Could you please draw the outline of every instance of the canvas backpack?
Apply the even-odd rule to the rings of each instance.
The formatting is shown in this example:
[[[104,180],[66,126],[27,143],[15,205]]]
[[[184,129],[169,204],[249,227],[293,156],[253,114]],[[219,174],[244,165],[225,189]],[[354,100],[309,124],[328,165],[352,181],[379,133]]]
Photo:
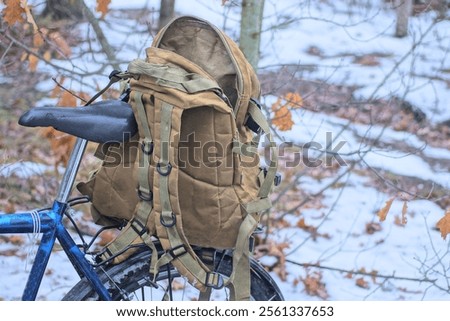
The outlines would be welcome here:
[[[213,288],[229,287],[232,300],[247,300],[250,296],[249,240],[259,222],[261,213],[271,207],[269,195],[276,178],[277,156],[269,125],[256,101],[260,94],[259,82],[254,71],[236,44],[220,30],[205,20],[188,16],[175,19],[159,32],[146,52],[146,60],[136,59],[129,64],[127,71],[115,76],[129,82],[129,101],[137,121],[139,135],[129,142],[103,149],[103,164],[90,181],[78,185],[80,192],[91,196],[93,215],[98,223],[106,224],[110,220],[124,219],[127,223],[114,241],[107,245],[100,255],[101,260],[121,261],[130,256],[130,245],[145,243],[153,249],[150,273],[156,276],[160,267],[170,263],[193,285],[203,293],[208,293]],[[199,258],[193,247],[225,249],[233,250],[233,272],[226,278],[214,272],[210,266]],[[262,168],[257,149],[261,136],[268,140],[271,157],[265,160],[267,165]],[[153,242],[154,236],[158,239],[166,253],[158,258]],[[127,158],[116,166],[110,166],[115,158],[112,154]]]

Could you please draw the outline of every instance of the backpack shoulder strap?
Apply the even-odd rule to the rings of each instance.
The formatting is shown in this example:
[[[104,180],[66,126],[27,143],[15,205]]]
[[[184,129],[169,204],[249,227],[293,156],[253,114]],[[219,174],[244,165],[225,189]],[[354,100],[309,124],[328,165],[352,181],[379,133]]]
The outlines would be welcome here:
[[[179,270],[181,274],[186,276],[193,285],[203,292],[209,287],[218,288],[222,287],[224,283],[222,276],[211,271],[197,256],[184,235],[179,209],[173,208],[172,203],[177,204],[178,200],[170,198],[175,191],[169,192],[177,184],[178,176],[178,169],[176,164],[170,164],[175,158],[175,148],[170,147],[177,144],[178,135],[173,135],[172,132],[177,133],[180,131],[180,122],[175,123],[171,122],[174,117],[177,119],[181,118],[182,109],[174,110],[174,106],[166,102],[156,103],[156,114],[159,110],[161,116],[159,137],[155,138],[160,143],[159,152],[159,161],[156,165],[157,173],[154,178],[155,185],[155,189],[159,194],[158,196],[159,204],[155,204],[158,208],[157,212],[160,213],[159,219],[155,218],[158,238],[166,252],[158,261],[154,267],[154,274],[162,266],[170,262]]]
[[[230,289],[231,294],[237,300],[248,300],[250,296],[250,239],[260,220],[260,214],[272,206],[271,201],[268,196],[273,186],[276,175],[278,156],[275,143],[273,139],[269,125],[261,110],[252,99],[249,104],[248,113],[259,128],[258,137],[255,142],[259,141],[259,135],[264,134],[270,145],[269,146],[271,154],[270,163],[269,167],[260,179],[261,183],[257,199],[242,206],[246,215],[240,227],[233,256],[233,269],[227,285]]]

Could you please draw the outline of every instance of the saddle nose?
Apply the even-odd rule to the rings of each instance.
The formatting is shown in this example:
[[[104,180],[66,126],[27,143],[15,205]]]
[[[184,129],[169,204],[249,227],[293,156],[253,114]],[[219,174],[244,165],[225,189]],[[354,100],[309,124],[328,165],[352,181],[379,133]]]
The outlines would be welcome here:
[[[30,127],[52,127],[60,131],[91,141],[99,143],[112,142],[122,142],[129,139],[137,133],[137,124],[131,107],[128,103],[118,100],[106,100],[84,107],[41,107],[33,108],[23,114],[19,119],[18,123],[23,126]]]

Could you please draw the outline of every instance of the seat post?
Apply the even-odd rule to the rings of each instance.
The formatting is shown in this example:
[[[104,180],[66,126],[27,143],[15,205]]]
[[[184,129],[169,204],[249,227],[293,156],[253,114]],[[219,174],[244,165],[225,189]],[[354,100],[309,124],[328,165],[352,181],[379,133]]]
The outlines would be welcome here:
[[[81,138],[77,138],[76,142],[72,151],[64,174],[58,192],[56,200],[61,203],[67,203],[80,165],[83,155],[87,145],[87,140]]]

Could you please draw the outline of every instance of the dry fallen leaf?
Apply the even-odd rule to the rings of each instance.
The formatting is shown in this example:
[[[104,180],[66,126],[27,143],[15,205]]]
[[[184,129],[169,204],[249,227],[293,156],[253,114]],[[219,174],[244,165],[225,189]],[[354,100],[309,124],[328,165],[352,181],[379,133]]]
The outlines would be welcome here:
[[[18,245],[23,245],[25,242],[22,236],[18,235],[13,235],[9,237],[9,241],[11,244]]]
[[[68,161],[76,139],[75,137],[65,133],[58,131],[52,127],[47,127],[40,130],[41,135],[46,138],[50,141],[50,145],[53,155],[55,158],[55,169],[60,164],[66,166]],[[57,105],[61,107],[71,107],[76,106],[77,102],[77,98],[73,94],[69,92],[64,90],[61,94]]]
[[[403,217],[402,219],[399,215],[395,215],[394,220],[394,224],[398,226],[404,227],[405,224],[403,224]]]
[[[274,126],[278,127],[279,130],[283,131],[290,130],[294,124],[292,119],[292,115],[290,109],[294,109],[299,108],[303,106],[303,98],[299,95],[301,94],[289,92],[283,96],[278,98],[276,102],[272,106],[271,108],[274,113],[274,118],[273,116],[272,122]]]
[[[440,230],[442,238],[445,240],[447,235],[450,233],[450,209],[448,209],[443,217],[439,220],[437,224],[437,228]]]
[[[274,117],[272,120],[273,125],[277,127],[278,127],[279,130],[284,131],[290,130],[294,124],[293,120],[292,119],[292,115],[288,108],[285,106],[275,107],[275,109],[272,105],[272,109],[274,112]]]
[[[35,48],[39,48],[44,45],[45,41],[41,33],[37,32],[33,34],[33,45]]]
[[[104,18],[107,13],[108,13],[109,9],[108,7],[111,1],[112,0],[97,0],[97,4],[96,11],[102,13],[101,18]]]
[[[308,273],[308,274],[305,278],[301,278],[301,280],[305,286],[305,290],[307,294],[313,296],[317,296],[325,300],[329,297],[328,293],[327,292],[326,287],[324,282],[322,282],[322,274],[319,272],[313,272],[312,274]]]
[[[301,95],[297,93],[288,92],[284,97],[287,106],[293,109],[299,108],[303,107],[303,99]]]
[[[270,266],[268,266],[269,270],[274,272],[279,275],[282,280],[286,280],[287,276],[286,265],[286,259],[284,251],[287,248],[289,248],[289,243],[285,242],[280,243],[276,243],[272,241],[270,241],[264,244],[257,245],[255,249],[255,257],[268,256],[275,257],[276,261]]]
[[[50,33],[48,37],[54,45],[63,56],[68,57],[70,56],[72,51],[70,46],[61,34],[57,31]]]
[[[25,22],[24,16],[25,12],[24,8],[21,5],[21,1],[13,0],[4,0],[5,7],[3,8],[2,13],[3,19],[9,26],[13,26],[16,22],[21,23]]]
[[[382,230],[382,228],[380,224],[375,222],[371,222],[366,224],[365,231],[367,234],[371,235]]]
[[[379,210],[378,214],[377,214],[380,220],[380,221],[384,221],[386,219],[387,215],[388,214],[392,204],[395,198],[395,197],[396,196],[392,197],[387,201],[386,202],[385,206]]]
[[[363,277],[359,277],[361,278],[356,279],[356,284],[357,286],[362,288],[367,289],[369,288],[369,285],[367,281],[365,281]]]
[[[39,59],[34,55],[30,54],[28,57],[29,66],[29,70],[32,72],[35,72],[37,68],[37,63],[38,65]]]
[[[404,201],[404,203],[402,209],[402,223],[404,226],[407,222],[407,210],[408,208],[407,201]]]

